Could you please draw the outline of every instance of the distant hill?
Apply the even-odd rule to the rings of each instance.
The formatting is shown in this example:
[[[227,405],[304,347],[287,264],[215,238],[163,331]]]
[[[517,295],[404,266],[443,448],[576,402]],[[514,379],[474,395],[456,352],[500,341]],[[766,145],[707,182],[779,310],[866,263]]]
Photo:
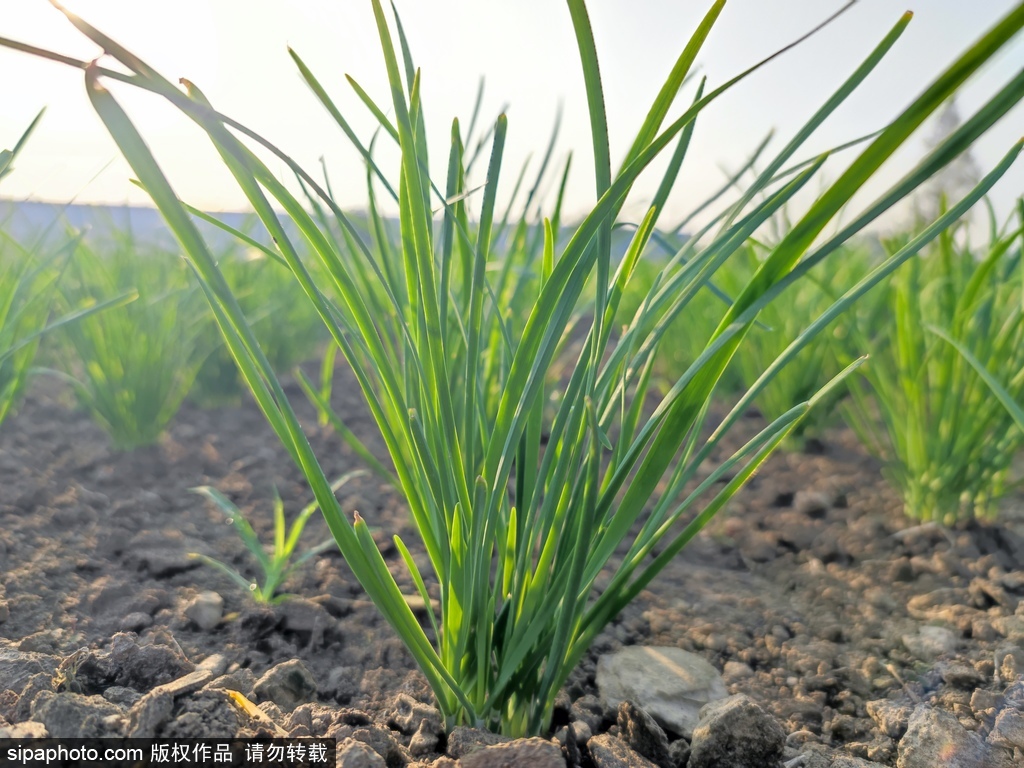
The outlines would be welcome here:
[[[0,200],[0,227],[20,243],[27,246],[35,246],[42,242],[54,245],[66,241],[69,226],[74,231],[88,230],[92,241],[101,243],[106,236],[129,229],[137,243],[143,244],[152,243],[175,249],[175,241],[156,208],[136,206],[114,205],[61,204],[29,201]],[[213,215],[230,226],[244,231],[264,243],[269,243],[269,238],[253,213],[226,212]],[[205,222],[196,220],[201,232],[213,251],[227,248],[235,242],[232,236]],[[633,226],[615,229],[612,240],[612,258],[617,262],[625,252],[634,233]],[[357,227],[366,232],[366,215],[360,212],[349,212]],[[559,247],[564,246],[576,227],[563,225],[559,237]],[[399,240],[398,220],[390,217],[386,222],[395,243]],[[508,234],[494,238],[493,244],[499,252]],[[297,234],[296,227],[284,217],[285,231]],[[652,246],[650,251],[660,259],[665,258],[665,252]]]
[[[88,229],[98,240],[116,231],[130,230],[139,242],[172,244],[173,238],[156,208],[129,206],[109,206],[74,204],[66,205],[29,201],[0,200],[0,224],[10,235],[23,244],[35,243],[41,237],[52,242],[58,242],[66,238],[68,228],[75,230]],[[211,225],[200,222],[201,230],[212,246],[217,247],[230,241],[230,236]],[[255,219],[250,213],[218,213],[217,217],[236,228],[244,228]]]

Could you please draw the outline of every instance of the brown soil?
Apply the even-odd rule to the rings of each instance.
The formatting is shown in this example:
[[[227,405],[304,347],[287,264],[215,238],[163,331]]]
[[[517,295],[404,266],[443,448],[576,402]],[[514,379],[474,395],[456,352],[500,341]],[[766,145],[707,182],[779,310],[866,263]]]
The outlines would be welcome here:
[[[265,541],[270,541],[272,496],[275,486],[292,513],[310,500],[305,484],[254,405],[205,411],[186,404],[159,445],[129,453],[113,452],[104,433],[72,405],[59,384],[38,378],[21,409],[0,428],[0,675],[5,658],[40,661],[42,673],[1,678],[0,727],[32,719],[57,664],[81,646],[93,652],[70,692],[125,697],[122,706],[207,658],[221,653],[219,668],[238,676],[240,691],[279,663],[301,659],[316,685],[312,706],[289,713],[271,704],[262,707],[280,728],[295,733],[346,735],[363,719],[383,726],[396,693],[429,702],[429,692],[407,653],[372,606],[335,550],[306,565],[285,587],[300,597],[274,610],[260,608],[227,577],[187,556],[202,551],[255,576],[247,552],[222,514],[188,489],[205,483],[218,488],[246,512]],[[899,737],[869,712],[868,702],[889,699],[903,707],[930,701],[982,736],[992,727],[1005,688],[1024,669],[1024,503],[1009,498],[1001,525],[966,524],[954,530],[914,525],[902,517],[900,502],[848,430],[829,432],[817,453],[778,453],[710,526],[604,634],[566,687],[567,703],[596,692],[594,677],[597,656],[631,644],[676,646],[698,653],[723,672],[730,693],[746,693],[777,718],[788,735],[787,760],[849,755],[895,766]],[[373,477],[361,477],[338,494],[346,511],[358,510],[380,533],[378,539],[403,588],[414,591],[389,542],[392,532],[415,541],[400,495]],[[331,431],[318,429],[297,388],[290,392],[330,477],[357,467],[357,460]],[[166,658],[145,676],[109,669],[118,632],[135,632],[135,649],[163,648]],[[379,454],[383,450],[350,382],[337,381],[336,404],[347,424]],[[207,589],[224,597],[224,619],[205,631],[185,616],[185,607]],[[245,719],[208,714],[189,735],[226,736]],[[222,707],[197,692],[176,713]],[[315,518],[303,538],[310,546],[328,536],[323,520]],[[764,424],[753,415],[741,423],[738,438]],[[403,756],[410,740],[392,728]],[[923,625],[950,629],[935,639]],[[564,706],[556,712],[556,726],[569,720]],[[615,733],[613,711],[601,724]]]

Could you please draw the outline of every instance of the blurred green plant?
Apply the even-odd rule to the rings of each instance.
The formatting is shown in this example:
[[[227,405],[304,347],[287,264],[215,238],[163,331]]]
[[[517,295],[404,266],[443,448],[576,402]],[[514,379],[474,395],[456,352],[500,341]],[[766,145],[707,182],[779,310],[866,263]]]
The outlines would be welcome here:
[[[200,296],[188,286],[185,264],[176,254],[164,252],[154,243],[138,243],[129,229],[112,233],[109,241],[94,244],[85,239],[79,239],[61,291],[67,306],[97,304],[127,291],[136,291],[139,300],[81,320],[63,330],[65,377],[73,386],[80,402],[110,436],[116,449],[126,450],[155,443],[178,410],[190,388],[200,362],[196,341]]]
[[[816,334],[961,215],[1003,175],[1022,149],[1019,142],[964,200],[847,291],[773,362],[709,436],[702,428],[716,384],[761,310],[858,232],[940,170],[1024,96],[1024,72],[1019,73],[912,170],[831,236],[823,230],[943,101],[1024,26],[1024,2],[952,64],[825,187],[727,308],[699,356],[651,410],[645,408],[655,353],[668,328],[736,250],[815,177],[826,157],[795,163],[794,156],[814,130],[860,85],[908,26],[905,14],[864,61],[730,205],[675,253],[657,291],[623,334],[611,336],[619,301],[647,245],[688,150],[695,119],[720,95],[768,60],[705,94],[705,81],[678,118],[667,119],[680,89],[725,3],[717,0],[685,47],[643,121],[618,173],[612,170],[604,98],[588,13],[582,0],[568,2],[582,62],[591,122],[597,202],[564,246],[556,246],[554,221],[545,221],[535,247],[513,248],[514,264],[493,262],[503,235],[495,204],[507,129],[504,114],[492,125],[486,181],[477,196],[469,180],[474,136],[453,123],[444,186],[431,184],[418,70],[399,22],[396,43],[382,3],[371,1],[390,83],[390,110],[382,109],[357,85],[357,93],[401,151],[400,181],[392,186],[312,72],[292,53],[304,79],[362,155],[372,177],[400,206],[399,246],[372,228],[371,246],[323,187],[278,148],[215,110],[191,82],[183,92],[131,53],[71,13],[72,23],[129,71],[112,70],[0,39],[1,43],[83,68],[93,105],[179,240],[198,276],[242,375],[294,462],[302,469],[353,573],[409,649],[429,683],[448,725],[465,722],[519,736],[548,728],[555,695],[602,629],[641,591],[732,496],[830,387],[792,408],[731,455],[705,463],[760,391]],[[361,516],[347,520],[267,358],[205,243],[132,122],[100,80],[129,83],[164,95],[209,135],[349,363],[385,442],[424,549],[413,554],[398,535],[394,542],[425,604],[431,605],[420,564],[430,567],[440,591],[439,612],[428,611],[429,631],[418,622]],[[621,262],[611,262],[611,230],[639,175],[671,145],[673,149],[660,185]],[[341,251],[316,211],[302,204],[234,130],[292,168],[351,247]],[[320,261],[319,281],[307,270],[269,198],[282,208]],[[501,284],[508,273],[517,311],[506,312]],[[588,282],[597,286],[587,312],[579,314],[581,298]],[[565,368],[556,360],[561,349],[576,359]],[[430,203],[436,200],[443,217],[436,227]],[[469,201],[481,205],[470,227]]]
[[[69,255],[73,250],[76,240],[70,239],[52,255],[45,258],[38,255],[39,248],[25,248],[4,230],[0,234],[0,425],[6,419],[19,399],[33,369],[32,365],[41,339],[50,330],[71,324],[99,311],[124,304],[132,300],[131,294],[107,297],[108,301],[88,307],[70,310],[62,317],[50,323],[51,308]],[[0,180],[11,172],[13,163],[44,114],[40,111],[16,143],[13,149],[0,151]]]
[[[27,381],[41,336],[41,332],[46,325],[59,271],[39,264],[32,256],[4,233],[0,233],[0,321],[0,425],[5,420],[20,397]]]
[[[672,386],[703,352],[707,340],[713,333],[730,301],[714,293],[709,286],[690,299],[686,312],[678,317],[665,333],[652,369],[651,382],[662,393],[669,391]],[[668,258],[650,257],[639,260],[628,283],[619,306],[617,322],[620,327],[629,327],[648,298],[656,293],[662,280],[671,277],[672,271],[666,271]],[[717,392],[728,397],[738,397],[746,390],[735,359],[726,368],[718,385]],[[730,268],[727,263],[719,271],[716,282],[720,280],[721,273]],[[679,249],[673,249],[672,255]]]
[[[0,233],[0,425],[4,421],[18,399],[25,385],[40,338],[39,331],[43,328],[49,315],[51,297],[58,273],[44,270],[35,264],[28,253],[4,231]],[[33,120],[11,150],[0,150],[0,180],[11,172],[13,162],[24,146],[42,116],[42,110]]]
[[[752,329],[738,350],[734,363],[743,391],[757,381],[763,372],[811,322],[822,314],[850,286],[869,273],[873,265],[867,249],[854,243],[847,243],[833,258],[809,271],[807,278],[793,285],[759,315],[760,325]],[[811,341],[763,390],[754,402],[770,422],[788,411],[792,403],[806,400],[842,371],[831,327]],[[746,285],[774,249],[774,245],[752,239],[736,253],[719,273],[719,283],[726,292],[738,292]],[[843,388],[833,390],[831,397],[801,421],[784,443],[789,449],[803,449],[809,439],[820,440],[825,428],[835,419],[837,403],[846,395]]]
[[[252,238],[224,251],[217,262],[255,333],[264,353],[276,371],[288,371],[298,364],[314,359],[327,338],[324,327],[287,267],[266,255],[266,248]],[[206,320],[197,340],[203,359],[191,388],[189,399],[204,407],[238,403],[245,386],[236,365],[218,330],[213,314],[207,311]],[[237,236],[244,233],[228,229]]]
[[[861,376],[848,382],[852,397],[845,407],[848,421],[869,451],[885,462],[885,473],[903,498],[905,512],[911,518],[950,525],[968,518],[993,519],[998,511],[997,501],[1007,488],[1011,462],[1024,443],[1024,433],[1015,425],[1012,413],[990,391],[986,376],[1014,401],[1024,397],[1024,272],[1021,261],[1022,216],[1014,229],[991,227],[990,241],[978,259],[963,225],[945,232],[924,256],[916,258],[883,286],[879,300],[848,316],[851,331],[845,342],[849,351],[869,350],[871,358]],[[900,247],[899,241],[886,243],[890,252]]]

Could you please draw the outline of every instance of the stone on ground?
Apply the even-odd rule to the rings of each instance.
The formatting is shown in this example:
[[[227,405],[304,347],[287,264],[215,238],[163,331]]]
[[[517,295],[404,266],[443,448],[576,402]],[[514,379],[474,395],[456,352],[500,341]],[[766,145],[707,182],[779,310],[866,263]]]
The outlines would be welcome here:
[[[622,701],[629,700],[650,714],[664,729],[688,738],[699,721],[699,713],[703,705],[726,697],[726,688],[721,676],[714,667],[700,656],[675,647],[652,647],[630,646],[614,653],[602,656],[598,661],[596,681],[602,697],[609,707],[616,708]]]
[[[386,768],[387,764],[384,759],[367,745],[352,738],[346,738],[337,745],[336,768]]]
[[[595,768],[657,768],[657,765],[633,750],[623,741],[609,734],[601,734],[590,739],[587,745],[591,760]]]
[[[203,631],[213,630],[220,623],[223,613],[224,601],[221,595],[212,591],[203,591],[194,597],[186,606],[183,612],[185,617],[191,621]]]
[[[669,752],[669,743],[665,732],[649,714],[628,700],[619,705],[617,716],[620,737],[635,751],[658,765],[668,764]]]
[[[688,768],[718,768],[723,765],[732,768],[759,768],[776,765],[783,755],[786,735],[780,724],[747,696],[741,694],[707,705],[702,711],[699,725],[694,730],[691,745],[691,752]]]
[[[939,765],[945,768],[1010,768],[1010,753],[1003,749],[987,745],[977,733],[966,730],[954,715],[922,703],[914,711],[909,720],[907,731],[899,743],[898,750],[897,768],[934,768]]]
[[[254,687],[255,693],[263,700],[268,700],[285,710],[290,711],[300,704],[313,700],[317,691],[316,683],[308,669],[299,659],[292,659],[273,666],[257,681]]]

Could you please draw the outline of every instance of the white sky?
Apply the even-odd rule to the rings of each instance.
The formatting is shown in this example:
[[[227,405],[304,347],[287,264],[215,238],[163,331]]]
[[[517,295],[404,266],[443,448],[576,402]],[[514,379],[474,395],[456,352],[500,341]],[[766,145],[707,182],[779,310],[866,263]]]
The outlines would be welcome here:
[[[369,0],[67,0],[67,5],[173,79],[184,75],[201,87],[216,107],[269,137],[313,172],[324,154],[336,193],[344,207],[359,208],[364,202],[364,173],[357,155],[302,82],[285,49],[290,43],[319,77],[366,142],[376,125],[343,79],[349,72],[384,106],[388,96]],[[686,213],[723,181],[722,167],[737,168],[772,127],[779,147],[860,62],[908,7],[916,12],[912,24],[885,61],[809,143],[807,152],[818,151],[883,126],[962,50],[1015,5],[1014,0],[863,0],[815,39],[777,61],[717,103],[698,121],[694,144],[663,224]],[[435,174],[442,181],[450,119],[456,115],[467,125],[480,75],[487,77],[483,117],[490,119],[508,102],[510,126],[502,186],[508,195],[518,168],[532,149],[539,160],[560,101],[565,109],[559,151],[575,150],[568,212],[581,213],[594,197],[586,101],[567,5],[559,1],[397,0],[417,64],[423,69],[423,89]],[[86,99],[81,72],[0,48],[0,145],[10,146],[37,110],[46,105],[47,115],[0,192],[7,198],[145,204],[148,199],[128,183],[130,173]],[[669,69],[710,2],[706,0],[593,0],[588,4],[601,59],[614,159],[622,156]],[[811,28],[843,4],[840,0],[731,0],[698,60],[713,87]],[[115,87],[183,199],[206,209],[241,209],[245,202],[197,129],[160,99]],[[0,34],[85,59],[98,51],[44,0],[1,0]],[[1024,40],[1019,39],[972,81],[960,98],[960,114],[967,116],[1024,64]],[[1024,109],[1018,107],[977,145],[975,154],[983,170],[995,163],[1024,132]],[[1005,177],[994,196],[1003,214],[1024,190],[1024,160]],[[920,142],[885,167],[891,180],[921,154]],[[639,196],[652,194],[658,180],[652,176]]]

